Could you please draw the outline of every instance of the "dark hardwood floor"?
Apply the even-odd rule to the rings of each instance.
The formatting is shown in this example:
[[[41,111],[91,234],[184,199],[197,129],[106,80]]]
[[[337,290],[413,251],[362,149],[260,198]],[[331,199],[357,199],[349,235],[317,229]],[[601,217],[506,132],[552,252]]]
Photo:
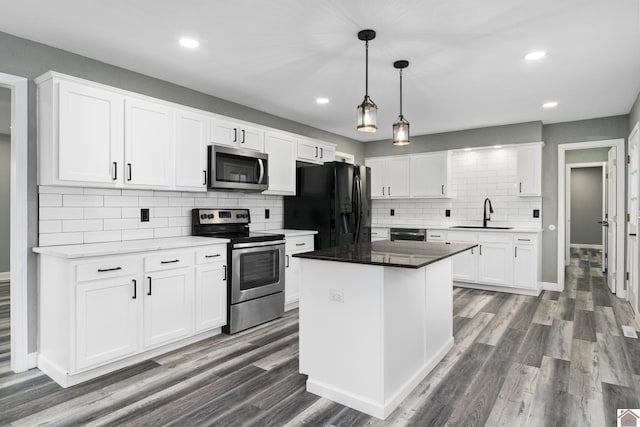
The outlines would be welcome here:
[[[600,270],[600,254],[593,250],[573,251],[564,293],[545,291],[539,298],[460,288],[454,289],[454,323],[455,345],[445,358],[385,422],[305,392],[305,376],[298,373],[298,337],[297,310],[286,313],[281,319],[233,336],[221,335],[69,389],[63,389],[36,369],[15,375],[8,368],[8,287],[0,287],[0,364],[0,424],[31,425],[43,424],[66,425],[283,426],[402,426],[615,426],[616,408],[640,408],[640,345],[637,339],[623,337],[621,327],[628,324],[638,331],[630,305],[610,294]]]

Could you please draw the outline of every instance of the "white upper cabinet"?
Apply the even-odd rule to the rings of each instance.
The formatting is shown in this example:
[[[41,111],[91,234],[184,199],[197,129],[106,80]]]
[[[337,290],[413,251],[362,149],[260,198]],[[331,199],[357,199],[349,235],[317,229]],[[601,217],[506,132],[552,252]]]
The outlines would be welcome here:
[[[210,138],[212,143],[222,145],[233,147],[251,149],[264,152],[264,131],[260,129],[246,125],[242,123],[215,118],[212,118],[210,122]]]
[[[125,155],[126,171],[125,184],[143,185],[150,187],[169,187],[173,184],[174,122],[174,109],[163,105],[128,97],[125,102]]]
[[[449,164],[451,155],[450,152],[435,152],[431,153],[411,154],[411,168],[410,191],[411,197],[422,198],[444,198],[451,197],[450,175]]]
[[[541,196],[541,162],[542,144],[527,146],[517,148],[517,164],[518,196]]]
[[[206,191],[207,175],[207,149],[209,125],[209,118],[204,115],[185,110],[176,110],[176,117],[175,162],[176,169],[175,182],[177,188],[188,190],[202,190]]]
[[[265,139],[265,151],[268,155],[268,170],[269,180],[268,189],[262,194],[287,195],[295,195],[296,191],[296,157],[297,153],[296,140],[292,137],[288,135],[274,132],[266,132]]]
[[[39,112],[39,120],[38,133],[40,142],[39,155],[39,179],[41,185],[82,185],[86,183],[92,183],[102,187],[121,187],[123,169],[123,122],[124,96],[104,90],[85,86],[71,82],[49,80],[38,88]]]
[[[310,139],[297,139],[297,159],[304,162],[322,164],[326,162],[330,162],[335,160],[335,145],[325,143]]]
[[[371,195],[372,199],[390,198],[408,198],[410,195],[410,156],[397,156],[369,158],[365,159],[365,165],[371,168]]]

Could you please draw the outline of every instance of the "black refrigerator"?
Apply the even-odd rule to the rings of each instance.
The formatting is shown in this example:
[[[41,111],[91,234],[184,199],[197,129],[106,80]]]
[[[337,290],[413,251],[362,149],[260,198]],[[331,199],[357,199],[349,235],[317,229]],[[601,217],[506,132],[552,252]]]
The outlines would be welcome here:
[[[297,170],[296,196],[284,196],[284,228],[291,229],[315,230],[319,232],[315,237],[315,249],[322,249],[330,247],[371,241],[371,201],[370,168],[341,162],[330,162],[323,165],[298,165]]]

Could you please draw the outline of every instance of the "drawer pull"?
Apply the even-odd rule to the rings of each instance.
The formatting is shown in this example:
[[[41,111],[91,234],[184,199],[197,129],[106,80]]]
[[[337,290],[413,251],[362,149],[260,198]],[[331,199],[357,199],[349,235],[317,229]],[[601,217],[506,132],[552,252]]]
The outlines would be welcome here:
[[[148,277],[148,281],[149,289],[147,295],[150,296],[152,295],[152,279],[149,275]]]
[[[168,264],[180,262],[179,258],[174,260],[166,261],[161,261],[161,264]]]
[[[221,256],[220,254],[216,254],[212,255],[205,255],[205,258],[213,258]]]
[[[137,299],[137,282],[134,278],[132,281],[133,287],[133,295],[132,299]]]
[[[297,243],[296,246],[302,246],[306,245],[306,243]]]
[[[285,255],[286,261],[286,268],[289,268],[289,255]]]
[[[103,269],[99,269],[96,271],[101,272],[106,272],[122,270],[122,268],[120,267],[115,267],[113,268]]]
[[[442,236],[440,235],[432,235],[429,237],[434,237],[439,238]]]
[[[518,256],[517,251],[518,247],[516,247],[518,246],[514,247],[514,257],[517,258]]]
[[[532,241],[529,239],[525,239],[519,238],[516,240],[520,241],[524,241],[528,242]]]

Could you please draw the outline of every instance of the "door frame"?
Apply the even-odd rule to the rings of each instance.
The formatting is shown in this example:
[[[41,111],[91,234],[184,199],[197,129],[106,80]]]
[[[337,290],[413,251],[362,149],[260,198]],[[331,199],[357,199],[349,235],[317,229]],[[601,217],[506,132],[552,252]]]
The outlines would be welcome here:
[[[569,264],[571,240],[570,239],[570,232],[571,204],[571,173],[573,169],[600,167],[602,171],[603,182],[602,180],[603,189],[602,212],[601,218],[604,218],[606,198],[606,162],[585,162],[583,163],[574,163],[566,164],[565,182],[566,182],[565,210],[566,214],[565,219],[565,231],[566,237],[565,242],[567,243],[565,246],[565,266]],[[604,247],[604,239],[601,246]]]
[[[565,278],[565,258],[566,214],[565,210],[566,202],[566,177],[565,173],[566,157],[566,151],[605,147],[616,147],[617,163],[625,159],[625,138],[572,143],[558,144],[558,220],[557,225],[558,229],[557,236],[557,281],[559,290],[564,290]],[[618,221],[619,226],[616,231],[616,272],[618,276],[616,282],[616,296],[623,298],[627,297],[623,277],[625,270],[625,263],[626,255],[624,246],[625,240],[626,221]],[[626,187],[625,183],[626,169],[624,164],[616,168],[617,173],[616,178],[616,199],[618,218],[624,217],[626,198]]]
[[[28,212],[28,105],[28,79],[0,72],[0,86],[11,90],[11,148],[10,171],[10,223],[11,231],[10,254],[10,323],[11,369],[16,372],[22,372],[35,366],[35,353],[30,355],[28,349]]]
[[[639,247],[637,237],[627,233],[626,243],[628,252],[625,258],[626,264],[626,270],[630,276],[628,276],[629,286],[635,287],[635,296],[637,300],[640,299],[638,295],[640,288],[638,285],[638,274],[640,271],[640,264],[638,252]],[[632,138],[637,138],[640,132],[640,122],[636,122],[627,139],[628,156],[630,154],[630,150],[629,150]],[[640,301],[630,302],[631,293],[627,291],[627,299],[634,310],[634,315],[636,319],[640,319]],[[640,156],[640,145],[636,151],[636,156]],[[634,212],[629,205],[627,208],[630,213]],[[627,194],[627,205],[629,202],[630,194]],[[633,162],[633,158],[629,158],[629,162]],[[629,180],[629,171],[627,171],[628,182]],[[636,218],[636,223],[637,223],[640,218]],[[636,160],[640,163],[640,158]],[[636,183],[636,185],[640,185],[640,183]],[[631,229],[627,232],[631,233]],[[638,212],[636,215],[640,215]]]

